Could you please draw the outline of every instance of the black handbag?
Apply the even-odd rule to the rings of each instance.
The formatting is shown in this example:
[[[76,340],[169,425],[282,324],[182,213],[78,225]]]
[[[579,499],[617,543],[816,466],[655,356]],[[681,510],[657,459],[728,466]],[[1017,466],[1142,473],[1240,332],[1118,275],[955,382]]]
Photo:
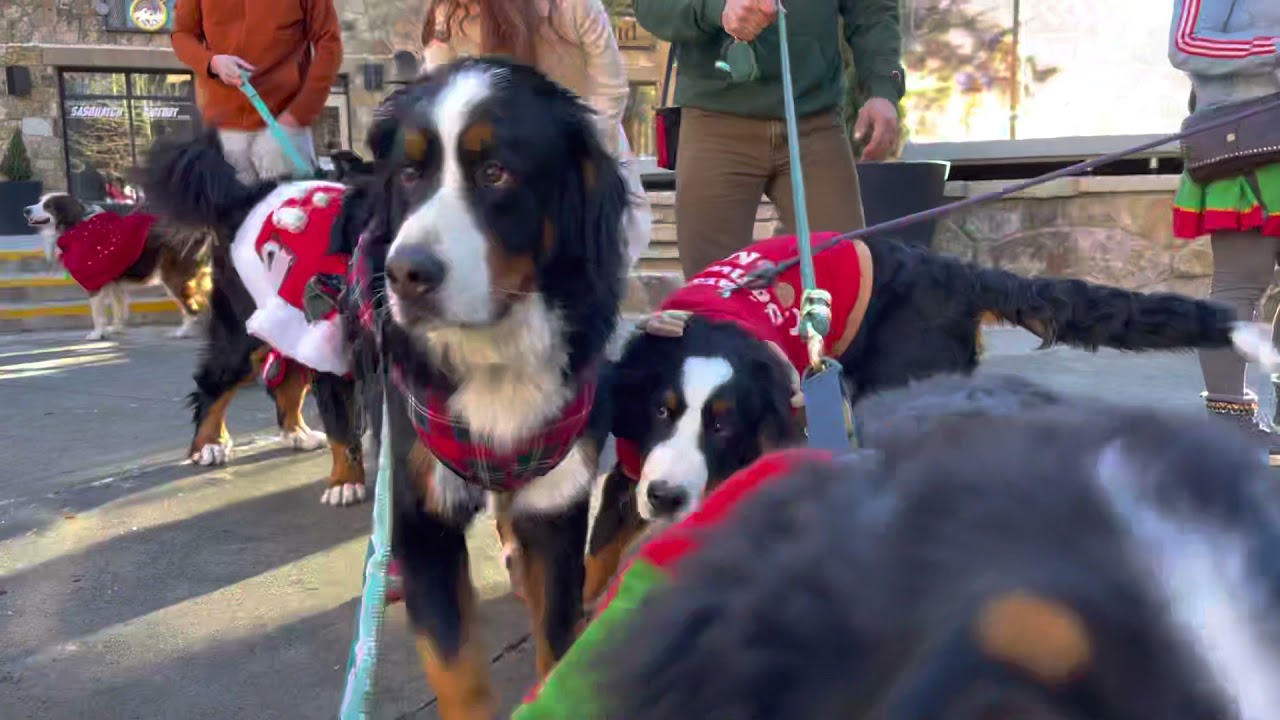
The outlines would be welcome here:
[[[655,111],[655,137],[656,159],[658,167],[668,170],[675,170],[677,159],[681,114],[681,108],[677,106],[667,106],[677,50],[674,43],[669,48],[665,71],[660,105]]]
[[[1272,109],[1257,113],[1246,118],[1187,136],[1180,142],[1185,170],[1193,181],[1203,183],[1246,174],[1266,164],[1280,162],[1280,93],[1208,109],[1191,115],[1183,121],[1182,130],[1186,132],[1247,110],[1272,105]]]

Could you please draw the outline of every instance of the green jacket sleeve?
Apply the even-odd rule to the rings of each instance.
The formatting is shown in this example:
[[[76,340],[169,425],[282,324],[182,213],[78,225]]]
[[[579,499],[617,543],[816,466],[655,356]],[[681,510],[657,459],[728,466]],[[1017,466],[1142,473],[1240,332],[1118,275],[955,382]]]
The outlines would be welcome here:
[[[722,32],[721,19],[727,0],[634,0],[634,11],[638,24],[658,38],[671,42],[695,42],[703,40],[707,37]]]
[[[841,14],[844,21],[846,39],[852,51],[857,77],[870,96],[885,98],[896,105],[905,94],[904,71],[902,64],[902,41],[899,0],[839,0]]]

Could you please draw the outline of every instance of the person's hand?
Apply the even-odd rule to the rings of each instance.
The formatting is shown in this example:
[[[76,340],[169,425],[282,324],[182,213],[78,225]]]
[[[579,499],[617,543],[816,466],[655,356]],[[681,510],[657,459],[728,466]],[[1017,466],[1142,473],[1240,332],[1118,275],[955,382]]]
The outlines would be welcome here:
[[[777,0],[727,0],[721,19],[723,27],[728,34],[740,41],[749,42],[755,39],[762,31],[777,19]]]
[[[894,148],[899,134],[899,119],[896,107],[885,98],[873,97],[865,103],[859,111],[854,130],[854,135],[865,143],[861,161],[883,161]]]
[[[295,117],[287,110],[280,114],[277,120],[281,126],[294,129],[302,127]]]
[[[209,63],[209,67],[213,74],[219,78],[223,83],[233,86],[238,87],[242,84],[241,69],[253,73],[255,67],[237,56],[227,55],[215,55]]]

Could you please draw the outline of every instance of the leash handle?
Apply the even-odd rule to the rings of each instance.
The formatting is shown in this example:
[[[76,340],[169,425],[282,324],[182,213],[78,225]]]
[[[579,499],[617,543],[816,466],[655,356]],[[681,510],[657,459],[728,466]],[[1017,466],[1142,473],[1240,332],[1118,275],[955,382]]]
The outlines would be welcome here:
[[[304,160],[295,145],[270,111],[250,81],[250,73],[241,67],[240,71],[241,83],[240,88],[255,109],[264,121],[267,128],[284,152],[286,156],[294,167],[298,178],[308,178],[314,175],[314,168]]]

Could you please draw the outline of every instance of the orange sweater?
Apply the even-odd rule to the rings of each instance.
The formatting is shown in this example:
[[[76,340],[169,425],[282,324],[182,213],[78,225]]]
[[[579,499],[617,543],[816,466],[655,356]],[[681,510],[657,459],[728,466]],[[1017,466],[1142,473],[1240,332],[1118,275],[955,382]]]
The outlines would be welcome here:
[[[338,16],[332,0],[177,0],[171,42],[177,57],[195,72],[196,98],[207,126],[225,129],[256,130],[265,125],[239,88],[227,85],[209,73],[209,63],[214,55],[226,54],[240,57],[255,67],[251,82],[273,114],[279,115],[287,110],[302,126],[310,126],[320,113],[343,60]]]

